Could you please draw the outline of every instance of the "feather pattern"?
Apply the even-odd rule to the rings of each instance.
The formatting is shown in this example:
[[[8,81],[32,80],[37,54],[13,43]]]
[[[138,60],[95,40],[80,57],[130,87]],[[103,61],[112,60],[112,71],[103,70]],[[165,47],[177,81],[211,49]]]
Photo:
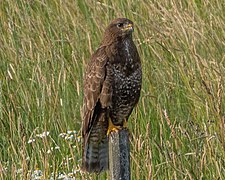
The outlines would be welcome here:
[[[107,133],[109,118],[111,119],[114,125],[122,126],[124,121],[127,121],[134,107],[137,103],[140,95],[142,77],[141,62],[135,45],[132,39],[133,22],[125,18],[119,18],[112,21],[110,25],[106,29],[103,39],[100,46],[92,56],[90,61],[86,69],[84,81],[84,91],[83,114],[82,116],[83,120],[82,128],[83,146],[82,169],[88,172],[94,172],[98,173],[108,169],[108,140]]]

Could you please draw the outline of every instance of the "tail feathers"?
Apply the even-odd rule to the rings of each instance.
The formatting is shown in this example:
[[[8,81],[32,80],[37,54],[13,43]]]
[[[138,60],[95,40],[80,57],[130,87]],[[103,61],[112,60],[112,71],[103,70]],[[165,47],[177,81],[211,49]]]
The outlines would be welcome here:
[[[108,137],[106,136],[100,141],[102,142],[91,141],[91,137],[90,136],[89,142],[86,143],[84,148],[83,155],[82,168],[84,171],[91,172],[100,173],[100,172],[108,170]]]
[[[87,131],[83,131],[83,150],[82,165],[82,169],[83,171],[99,173],[103,171],[108,170],[108,139],[107,135],[108,123],[107,111],[104,109],[98,108],[96,107],[94,113],[92,117],[91,124],[89,124],[90,128],[85,130]]]

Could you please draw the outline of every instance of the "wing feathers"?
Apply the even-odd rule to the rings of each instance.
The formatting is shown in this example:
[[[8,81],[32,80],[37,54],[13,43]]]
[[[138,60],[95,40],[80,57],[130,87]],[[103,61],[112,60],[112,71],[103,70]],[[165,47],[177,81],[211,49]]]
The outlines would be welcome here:
[[[106,56],[103,48],[99,48],[96,52],[92,57],[90,62],[88,65],[84,81],[84,92],[83,121],[83,125],[82,130],[84,135],[88,133],[88,126],[93,123],[93,117],[92,119],[93,112],[99,99],[105,99],[105,100],[102,101],[100,100],[100,103],[105,102],[106,99],[111,99],[110,98],[106,97],[110,95],[106,89],[108,88],[104,87],[109,85],[109,83],[105,83],[106,77],[106,70],[107,56]],[[104,103],[104,107],[106,107],[106,103]],[[104,96],[104,98],[100,97]]]

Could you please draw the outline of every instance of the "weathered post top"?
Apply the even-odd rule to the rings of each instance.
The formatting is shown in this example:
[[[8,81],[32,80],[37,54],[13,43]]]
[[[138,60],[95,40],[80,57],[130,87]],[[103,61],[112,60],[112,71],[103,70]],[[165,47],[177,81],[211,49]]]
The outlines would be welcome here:
[[[123,129],[121,130],[116,132],[114,131],[110,133],[109,138],[109,169],[110,179],[113,180],[130,180],[130,156],[129,137],[129,133],[127,129]]]

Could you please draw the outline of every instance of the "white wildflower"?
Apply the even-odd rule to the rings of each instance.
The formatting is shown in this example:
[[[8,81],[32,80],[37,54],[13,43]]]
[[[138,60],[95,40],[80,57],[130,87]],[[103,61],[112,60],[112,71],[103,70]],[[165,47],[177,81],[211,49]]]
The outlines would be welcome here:
[[[74,132],[70,130],[69,131],[68,129],[67,134],[72,134]]]
[[[29,139],[27,143],[29,144],[36,141],[34,140],[36,139]]]
[[[16,173],[19,174],[21,174],[23,170],[22,168],[18,169],[17,169]]]
[[[49,131],[45,131],[47,132],[43,132],[42,134],[37,134],[36,136],[41,138],[46,137],[49,135]]]
[[[65,133],[60,133],[59,136],[63,138],[68,134]]]

